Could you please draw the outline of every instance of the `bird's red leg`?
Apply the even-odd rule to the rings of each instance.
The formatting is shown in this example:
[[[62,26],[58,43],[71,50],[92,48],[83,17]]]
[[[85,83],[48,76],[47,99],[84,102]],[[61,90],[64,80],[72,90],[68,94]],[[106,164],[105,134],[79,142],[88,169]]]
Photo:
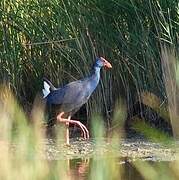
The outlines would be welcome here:
[[[57,121],[64,123],[69,123],[78,125],[81,129],[83,133],[84,136],[84,140],[85,139],[89,138],[89,132],[85,126],[79,121],[69,119],[72,117],[70,116],[69,115],[68,119],[64,118],[61,117],[64,115],[64,112],[61,112],[57,117]]]
[[[80,122],[81,121],[74,120],[70,120],[70,123],[75,124],[79,126],[80,126],[80,127],[82,130],[84,135],[84,139],[89,139],[89,132],[85,125]]]
[[[69,145],[69,124],[70,123],[66,122],[66,135],[65,136],[66,140],[66,144]],[[70,121],[71,116],[69,116],[68,118]]]

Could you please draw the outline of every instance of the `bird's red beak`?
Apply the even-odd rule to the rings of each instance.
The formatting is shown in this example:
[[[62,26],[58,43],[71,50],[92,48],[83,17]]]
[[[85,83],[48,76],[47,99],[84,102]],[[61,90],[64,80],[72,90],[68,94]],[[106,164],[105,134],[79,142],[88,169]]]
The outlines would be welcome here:
[[[104,67],[108,68],[112,68],[112,66],[107,60],[102,57],[99,58],[103,61]]]

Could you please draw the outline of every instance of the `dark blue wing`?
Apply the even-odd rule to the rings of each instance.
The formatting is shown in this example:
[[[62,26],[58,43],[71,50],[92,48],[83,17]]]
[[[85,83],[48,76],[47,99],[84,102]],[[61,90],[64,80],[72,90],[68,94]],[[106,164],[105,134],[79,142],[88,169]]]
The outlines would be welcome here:
[[[76,105],[81,104],[87,103],[86,102],[89,97],[91,93],[89,91],[87,87],[87,83],[84,81],[78,80],[80,81],[77,81],[70,83],[63,87],[55,90],[50,93],[47,97],[47,102],[51,104],[72,104]]]
[[[50,92],[46,99],[48,104],[61,105],[61,110],[68,112],[72,111],[72,110],[80,108],[83,104],[85,104],[96,87],[99,81],[99,77],[94,74],[93,76],[86,78],[82,80],[75,81],[68,84],[63,87]]]

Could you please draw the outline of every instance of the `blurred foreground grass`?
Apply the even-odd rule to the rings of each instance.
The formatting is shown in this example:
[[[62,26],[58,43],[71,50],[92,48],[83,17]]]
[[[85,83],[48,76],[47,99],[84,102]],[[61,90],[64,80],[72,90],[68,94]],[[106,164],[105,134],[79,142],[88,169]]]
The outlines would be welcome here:
[[[125,116],[125,109],[120,106],[119,111],[116,111],[116,115],[114,118],[113,130],[110,132],[110,136],[106,138],[106,139],[110,145],[107,150],[100,150],[100,145],[103,144],[105,133],[105,128],[102,122],[103,122],[99,117],[93,118],[92,125],[92,135],[95,140],[96,144],[95,148],[98,148],[98,153],[94,153],[89,161],[87,155],[82,159],[82,163],[78,167],[75,173],[72,168],[70,158],[65,158],[62,153],[56,160],[49,160],[46,156],[44,140],[46,140],[44,128],[42,127],[43,119],[43,106],[39,106],[37,100],[34,104],[34,107],[31,114],[31,121],[29,121],[15,99],[11,92],[6,88],[2,86],[0,93],[0,115],[1,113],[0,126],[0,179],[65,179],[94,179],[98,180],[121,179],[125,179],[125,174],[128,170],[119,162],[120,155],[118,150],[120,147],[120,142],[122,134],[121,128],[117,122],[122,122]],[[167,166],[160,164],[155,165],[150,162],[138,160],[131,162],[131,164],[144,179],[158,179],[162,177],[162,179],[177,179],[179,176],[178,170],[179,166],[179,161],[172,162]],[[62,142],[60,138],[64,136],[59,134],[56,141],[57,145]],[[148,127],[140,126],[140,127],[144,129]],[[137,179],[137,177],[132,177],[132,179]]]
[[[49,161],[46,155],[44,144],[45,136],[45,127],[42,126],[43,122],[43,106],[39,106],[37,102],[34,104],[34,108],[31,114],[31,121],[29,121],[14,98],[12,94],[6,87],[2,87],[0,93],[1,106],[0,111],[1,116],[0,121],[0,147],[0,179],[66,179],[73,179],[73,173],[70,172],[69,159],[63,156],[59,157],[59,160]],[[120,177],[119,176],[118,166],[116,162],[115,154],[111,153],[104,154],[99,155],[101,156],[94,155],[93,161],[90,166],[89,175],[88,174],[89,179],[109,179],[112,172],[114,178]],[[95,121],[99,123],[93,126],[93,128],[95,131],[94,136],[102,140],[104,130],[102,125],[100,125],[100,121]],[[85,170],[85,165],[84,163],[80,169],[79,167],[79,172]],[[61,138],[62,133],[61,135],[61,131],[57,137]],[[57,139],[57,144],[63,141]],[[98,127],[98,130],[96,131],[95,127]],[[86,162],[86,166],[88,166],[88,162]]]

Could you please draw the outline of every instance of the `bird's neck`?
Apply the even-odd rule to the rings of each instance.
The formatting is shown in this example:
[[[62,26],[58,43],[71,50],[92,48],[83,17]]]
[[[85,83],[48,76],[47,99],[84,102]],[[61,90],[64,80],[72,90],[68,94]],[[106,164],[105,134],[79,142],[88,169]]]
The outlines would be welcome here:
[[[100,73],[101,67],[94,67],[94,74],[95,72],[97,76],[97,74],[100,75]]]
[[[94,67],[93,70],[93,71],[90,78],[91,80],[91,84],[95,89],[98,84],[100,79],[100,69],[102,68],[98,67]]]
[[[85,84],[86,91],[88,95],[89,96],[90,96],[97,86],[99,82],[100,76],[100,69],[102,69],[98,67],[94,67],[90,76],[89,76],[85,79],[87,83],[88,84]]]

